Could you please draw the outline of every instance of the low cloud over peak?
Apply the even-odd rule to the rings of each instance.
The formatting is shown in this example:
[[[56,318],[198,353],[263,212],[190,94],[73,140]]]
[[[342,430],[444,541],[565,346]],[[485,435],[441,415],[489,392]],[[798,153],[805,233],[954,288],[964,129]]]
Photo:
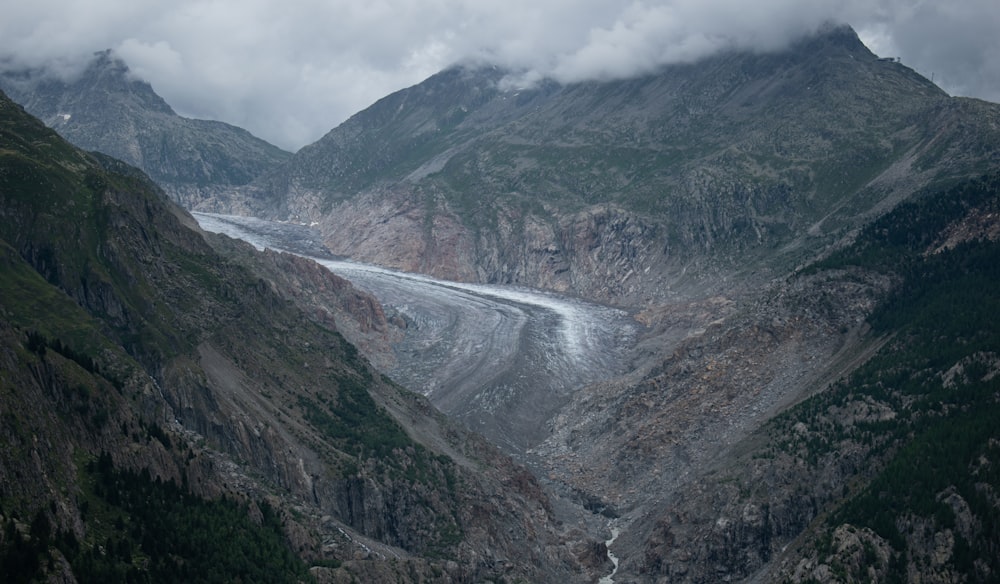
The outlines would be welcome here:
[[[913,0],[762,0],[751,4],[738,0],[546,0],[381,0],[278,2],[271,0],[187,0],[156,6],[122,0],[98,0],[86,3],[46,0],[25,3],[1,0],[5,17],[0,25],[0,67],[29,66],[57,63],[64,75],[95,52],[110,47],[182,114],[231,122],[291,150],[315,140],[332,127],[388,93],[413,84],[454,63],[475,59],[526,72],[525,79],[553,78],[563,82],[631,77],[670,63],[691,62],[724,49],[776,50],[832,21],[850,24],[875,53],[898,57],[951,92],[1000,102],[1000,6],[993,0],[935,3]]]

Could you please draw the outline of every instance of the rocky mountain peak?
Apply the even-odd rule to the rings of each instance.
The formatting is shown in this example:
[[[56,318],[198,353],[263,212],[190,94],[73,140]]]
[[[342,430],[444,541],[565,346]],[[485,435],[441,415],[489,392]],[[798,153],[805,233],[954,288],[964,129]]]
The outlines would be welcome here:
[[[153,89],[149,83],[134,76],[126,63],[111,50],[95,52],[82,72],[60,78],[44,69],[27,70],[4,74],[2,83],[9,96],[52,126],[70,126],[74,117],[81,118],[127,112],[138,110],[176,116],[173,109]]]
[[[745,269],[762,273],[780,259],[789,268],[930,183],[971,176],[999,157],[996,127],[970,121],[983,115],[962,107],[968,123],[942,122],[940,109],[956,101],[904,64],[872,54],[849,26],[830,26],[777,52],[731,51],[631,79],[563,84],[548,82],[518,90],[503,83],[508,72],[488,67],[451,69],[376,102],[256,181],[249,190],[257,213],[320,224],[334,253],[437,276],[493,283],[518,283],[577,293],[619,305],[668,298],[674,291],[703,289],[706,279]],[[698,281],[690,279],[690,265],[700,265]],[[953,152],[947,164],[940,164],[942,152]]]
[[[176,116],[174,111],[161,96],[157,94],[148,82],[137,77],[132,73],[126,63],[109,49],[94,54],[94,59],[81,76],[78,81],[83,87],[78,86],[74,88],[82,92],[97,91],[105,92],[111,98],[133,103],[142,109]]]
[[[189,207],[196,207],[247,183],[287,159],[291,155],[242,129],[224,123],[180,117],[147,82],[134,76],[124,61],[110,50],[96,52],[81,73],[69,79],[59,79],[44,69],[0,74],[0,89],[70,141],[81,148],[113,156],[143,170],[175,200]]]
[[[26,512],[76,534],[83,546],[115,562],[146,542],[93,537],[113,521],[103,475],[109,464],[184,484],[199,496],[237,495],[263,521],[268,498],[281,511],[286,536],[320,581],[595,581],[615,567],[615,582],[993,581],[999,573],[1000,478],[999,331],[1000,106],[952,98],[903,63],[871,54],[850,28],[833,26],[777,52],[731,51],[630,79],[513,88],[502,69],[455,67],[378,101],[291,158],[240,182],[215,182],[213,150],[150,149],[135,137],[152,130],[162,143],[196,144],[197,128],[151,107],[135,118],[98,120],[89,128],[134,146],[141,162],[169,159],[154,178],[176,190],[181,172],[196,169],[212,204],[319,223],[325,244],[339,255],[455,279],[538,287],[624,306],[643,327],[621,336],[628,372],[571,388],[531,426],[528,472],[388,379],[387,361],[407,366],[446,351],[395,341],[419,328],[477,358],[497,351],[374,300],[308,260],[200,234],[183,211],[165,204],[139,173],[101,155],[80,153],[0,96],[0,370],[0,435],[11,448],[0,449],[0,553],[20,552],[25,532],[41,543],[45,529],[27,526]],[[128,73],[110,55],[98,55],[91,85],[131,95]],[[548,344],[573,344],[569,337],[528,332]],[[524,395],[538,396],[542,382],[525,374]],[[385,353],[381,374],[361,356]],[[514,397],[508,376],[495,386]],[[397,305],[415,303],[412,288]]]

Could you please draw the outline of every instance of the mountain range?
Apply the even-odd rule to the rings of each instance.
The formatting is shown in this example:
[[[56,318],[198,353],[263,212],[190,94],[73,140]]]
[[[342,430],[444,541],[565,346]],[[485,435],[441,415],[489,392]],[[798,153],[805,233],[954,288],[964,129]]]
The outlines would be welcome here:
[[[778,53],[727,53],[693,64],[668,67],[655,74],[625,81],[509,87],[506,72],[491,68],[454,68],[376,102],[250,185],[246,198],[258,202],[257,214],[318,223],[331,251],[368,261],[452,279],[526,285],[568,292],[624,306],[656,303],[677,290],[704,288],[700,282],[752,271],[778,273],[794,267],[921,188],[978,175],[998,164],[998,112],[994,103],[952,98],[902,64],[873,55],[850,28],[834,27]]]
[[[612,571],[608,544],[616,557],[614,582],[717,582],[996,581],[1000,535],[1000,328],[1000,105],[951,97],[901,63],[873,55],[848,27],[832,27],[777,53],[730,52],[629,80],[515,87],[507,70],[456,66],[379,101],[292,156],[236,140],[223,167],[255,169],[184,196],[146,156],[130,160],[150,177],[106,155],[98,140],[120,131],[106,120],[68,130],[66,95],[28,74],[13,79],[27,108],[92,154],[71,147],[7,99],[1,101],[0,206],[3,210],[3,463],[0,477],[1,553],[7,574],[175,580],[204,559],[269,557],[264,575],[227,562],[221,578],[392,581],[594,581]],[[518,464],[373,368],[392,352],[393,334],[378,302],[310,262],[203,233],[153,182],[186,206],[317,225],[327,249],[356,259],[450,279],[537,287],[624,307],[642,328],[627,375],[577,389]],[[77,84],[114,94],[97,120],[140,119],[166,134],[188,126],[142,82],[128,78],[120,61],[102,53]],[[151,520],[141,502],[182,499],[214,528],[242,533],[230,549],[165,550],[177,527]],[[184,143],[199,153],[235,129],[198,123],[206,132]],[[167,168],[188,168],[177,150],[161,150]],[[74,111],[98,111],[82,90]],[[142,131],[133,133],[138,150],[150,152]],[[619,534],[610,545],[596,523]]]

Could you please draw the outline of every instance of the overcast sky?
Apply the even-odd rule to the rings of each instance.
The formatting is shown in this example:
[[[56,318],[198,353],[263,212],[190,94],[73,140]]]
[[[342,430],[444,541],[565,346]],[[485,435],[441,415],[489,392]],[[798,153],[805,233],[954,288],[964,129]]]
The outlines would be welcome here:
[[[526,79],[548,76],[563,81],[631,76],[668,63],[694,60],[725,47],[773,50],[831,20],[850,24],[877,55],[902,57],[902,62],[935,81],[949,93],[1000,102],[1000,0],[259,0],[0,0],[0,54],[18,66],[58,62],[65,68],[96,51],[112,48],[182,115],[227,121],[291,151],[314,141],[342,121],[387,94],[416,83],[455,62],[477,59],[527,71]]]

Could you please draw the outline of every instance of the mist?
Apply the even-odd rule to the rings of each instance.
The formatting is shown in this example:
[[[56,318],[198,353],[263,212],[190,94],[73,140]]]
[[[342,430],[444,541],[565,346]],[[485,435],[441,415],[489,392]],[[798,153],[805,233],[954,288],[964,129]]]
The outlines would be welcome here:
[[[456,62],[487,62],[519,71],[518,83],[549,77],[561,82],[626,78],[672,63],[691,62],[725,49],[775,51],[829,23],[849,23],[874,53],[898,58],[951,93],[1000,102],[1000,5],[993,0],[940,3],[894,0],[761,0],[752,4],[735,0],[675,0],[622,2],[618,0],[479,0],[361,0],[278,2],[271,0],[183,0],[169,4],[100,0],[84,3],[44,0],[28,3],[0,0],[5,19],[0,24],[0,68],[51,67],[54,75],[73,76],[96,50],[112,49],[182,115],[227,121],[291,151],[312,142],[353,114],[387,94],[417,83]]]

